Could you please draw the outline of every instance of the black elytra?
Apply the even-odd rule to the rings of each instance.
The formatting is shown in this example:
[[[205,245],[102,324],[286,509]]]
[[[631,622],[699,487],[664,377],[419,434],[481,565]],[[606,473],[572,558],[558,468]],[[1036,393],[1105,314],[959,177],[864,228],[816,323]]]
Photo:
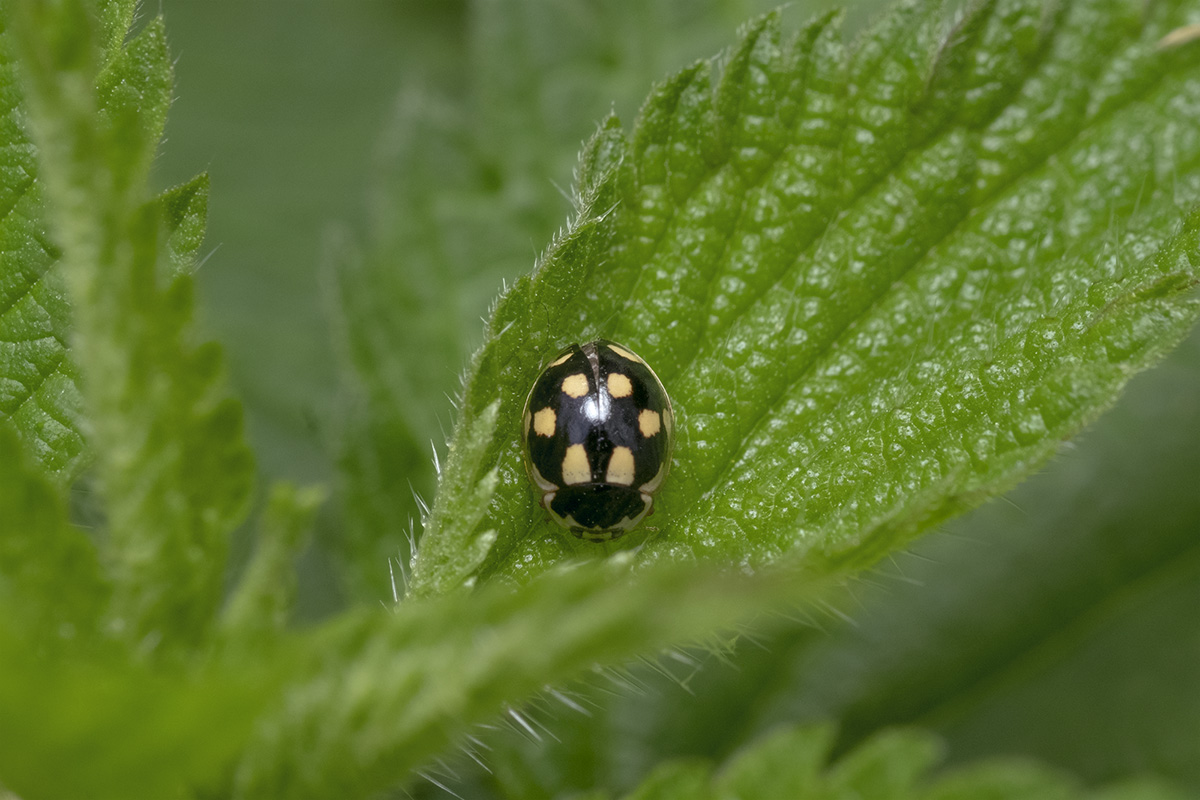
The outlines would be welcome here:
[[[653,370],[629,348],[604,339],[568,346],[549,362],[531,387],[522,417],[526,469],[552,519],[581,538],[593,541],[611,541],[636,527],[652,510],[654,494],[662,484],[670,467],[674,422],[670,399]]]

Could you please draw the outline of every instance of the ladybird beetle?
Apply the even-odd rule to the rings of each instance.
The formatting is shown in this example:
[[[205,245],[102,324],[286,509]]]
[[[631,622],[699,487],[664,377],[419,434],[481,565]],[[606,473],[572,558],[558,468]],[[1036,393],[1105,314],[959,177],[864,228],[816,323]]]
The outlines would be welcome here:
[[[524,454],[527,471],[552,519],[580,538],[591,541],[610,541],[633,529],[652,511],[653,497],[664,481],[670,465],[674,421],[670,400],[658,378],[646,362],[626,347],[605,339],[569,346],[548,363],[530,389],[523,413]]]

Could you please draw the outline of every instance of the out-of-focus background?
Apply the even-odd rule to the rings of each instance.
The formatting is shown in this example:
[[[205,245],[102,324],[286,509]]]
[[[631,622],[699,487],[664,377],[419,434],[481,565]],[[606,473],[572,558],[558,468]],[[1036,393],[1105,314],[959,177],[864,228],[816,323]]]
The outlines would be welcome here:
[[[754,0],[461,0],[163,0],[178,82],[156,180],[165,187],[207,169],[212,179],[209,232],[199,279],[202,327],[225,345],[264,478],[336,484],[348,437],[368,436],[402,453],[385,471],[384,513],[405,520],[432,489],[431,441],[441,447],[453,419],[450,395],[502,279],[525,271],[571,211],[567,194],[575,151],[611,109],[629,124],[654,80],[731,42],[737,24],[773,4]],[[1011,496],[953,523],[862,584],[852,624],[797,630],[675,679],[644,677],[636,694],[611,695],[587,722],[557,715],[548,720],[563,742],[506,741],[493,765],[500,777],[464,776],[482,792],[534,797],[604,783],[627,786],[658,759],[671,754],[722,755],[777,721],[837,718],[847,747],[884,724],[920,724],[943,734],[953,761],[998,754],[1029,755],[1093,782],[1152,772],[1200,789],[1200,349],[1195,334],[1164,366],[1137,379],[1117,408]],[[412,325],[411,353],[398,347],[395,384],[412,399],[387,432],[355,430],[353,394],[337,355],[346,350],[334,274],[348,264],[375,281],[377,313],[394,301],[396,331]],[[343,604],[384,600],[388,554],[404,551],[393,521],[375,526],[369,513],[349,522],[336,495],[302,567],[301,615],[311,620]],[[348,569],[333,556],[352,528],[386,531],[377,556]],[[787,12],[794,25],[820,9],[799,3]],[[873,8],[856,5],[847,24],[857,28]],[[421,344],[436,326],[438,347]]]
[[[161,4],[176,65],[175,95],[157,168],[158,183],[166,187],[206,170],[212,179],[208,232],[198,275],[199,309],[204,330],[225,345],[235,387],[247,410],[249,432],[263,478],[326,483],[333,481],[336,445],[328,428],[339,386],[329,325],[330,300],[324,278],[327,238],[334,226],[349,226],[363,236],[373,171],[409,65],[429,63],[440,73],[453,65],[460,35],[454,30],[465,9],[459,2],[406,4],[381,0],[323,1],[170,0]],[[319,551],[305,559],[305,589],[301,595],[306,614],[320,614],[340,601],[335,579]],[[320,521],[324,528],[337,528],[328,512]]]
[[[235,382],[250,415],[251,431],[264,474],[303,480],[328,480],[331,469],[321,441],[321,422],[337,386],[322,286],[323,244],[331,229],[342,224],[366,234],[368,195],[377,188],[376,171],[403,86],[424,79],[451,87],[460,84],[465,3],[307,0],[167,0],[161,4],[176,65],[175,96],[156,173],[163,187],[208,170],[213,183],[205,261],[199,273],[204,323],[228,350]]]

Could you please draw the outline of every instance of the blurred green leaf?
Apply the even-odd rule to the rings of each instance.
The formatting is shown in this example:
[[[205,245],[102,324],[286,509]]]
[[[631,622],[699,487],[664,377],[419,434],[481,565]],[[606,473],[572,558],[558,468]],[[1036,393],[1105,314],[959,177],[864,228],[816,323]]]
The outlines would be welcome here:
[[[226,634],[242,644],[258,647],[286,629],[294,607],[297,585],[295,561],[305,542],[318,509],[325,499],[325,490],[318,487],[299,488],[286,484],[278,484],[272,487],[260,525],[256,552],[240,578],[224,609],[222,621]]]
[[[816,795],[823,781],[821,775],[828,757],[834,733],[831,727],[812,726],[802,729],[781,730],[763,737],[734,757],[724,766],[714,783],[717,798],[786,797],[796,798]],[[918,766],[923,766],[923,761],[917,760]]]
[[[1156,43],[1194,9],[1184,3],[1158,5],[1145,20],[1117,0],[1082,0],[1047,16],[1039,6],[1013,1],[978,5],[948,27],[938,6],[906,5],[889,12],[846,56],[833,20],[818,20],[785,43],[775,15],[750,26],[722,66],[707,60],[656,88],[627,142],[615,120],[608,121],[581,157],[576,218],[551,246],[530,279],[520,279],[499,301],[468,381],[457,437],[465,436],[484,407],[500,394],[499,426],[482,469],[496,468],[499,481],[486,527],[498,535],[479,576],[526,577],[565,557],[596,554],[541,520],[522,469],[517,426],[526,389],[548,355],[567,342],[607,336],[631,345],[654,365],[674,399],[680,429],[672,477],[662,492],[658,534],[627,538],[643,562],[713,557],[758,565],[796,556],[835,572],[871,563],[928,527],[1012,485],[1111,403],[1128,378],[1178,341],[1194,319],[1195,248],[1200,217],[1179,210],[1200,198],[1200,176],[1188,167],[1200,147],[1195,48],[1163,50]],[[464,575],[477,556],[463,553],[464,561],[444,573]],[[420,561],[415,573],[442,584]]]
[[[47,660],[29,649],[27,639],[14,635],[6,619],[0,622],[0,717],[0,771],[5,787],[25,800],[73,798],[147,798],[181,796],[184,791],[217,785],[235,754],[250,736],[256,719],[275,692],[262,679],[257,668],[242,664],[236,669],[185,672],[153,670],[112,654],[80,648],[63,657]]]
[[[98,564],[93,545],[80,530],[72,528],[67,521],[61,491],[40,475],[41,470],[27,464],[20,441],[14,432],[0,424],[0,609],[11,630],[19,630],[27,639],[26,647],[43,655],[54,650],[54,643],[94,637],[110,591]]]
[[[20,450],[20,442],[12,431],[0,426],[0,553],[0,720],[0,778],[5,788],[26,799],[83,797],[102,798],[158,797],[176,795],[186,787],[214,783],[250,734],[253,722],[271,695],[261,678],[261,666],[239,663],[228,669],[156,670],[129,661],[127,652],[106,637],[100,626],[109,592],[90,540],[66,521],[62,494]]]
[[[670,762],[659,767],[638,789],[626,796],[630,800],[793,800],[801,797],[834,800],[922,800],[1073,800],[1087,798],[1143,798],[1147,800],[1172,800],[1185,796],[1168,786],[1148,782],[1130,784],[1098,792],[1085,790],[1068,776],[1028,762],[1000,761],[975,765],[933,778],[928,774],[938,759],[938,742],[919,730],[891,730],[880,733],[822,771],[832,738],[827,727],[785,728],[749,744],[714,779],[702,761]]]
[[[517,591],[495,585],[475,593],[459,593],[430,600],[401,602],[393,611],[352,614],[304,638],[305,677],[289,686],[281,709],[267,717],[237,770],[237,797],[365,797],[405,779],[477,724],[506,712],[522,725],[531,726],[511,704],[595,666],[619,661],[649,649],[690,643],[721,628],[749,621],[765,608],[812,601],[819,584],[796,574],[778,574],[751,579],[680,568],[651,570],[630,580],[627,559],[553,572]]]
[[[204,177],[147,203],[145,183],[169,106],[172,78],[161,18],[153,20],[115,51],[103,51],[102,40],[120,41],[109,26],[129,15],[104,5],[97,22],[87,2],[48,4],[29,1],[13,4],[14,32],[22,62],[42,168],[51,201],[54,237],[61,242],[75,318],[74,352],[86,378],[85,388],[108,524],[104,556],[114,582],[113,621],[135,641],[199,642],[212,623],[221,598],[229,533],[245,512],[253,474],[252,458],[242,439],[240,405],[226,393],[219,347],[191,345],[192,281],[184,269],[193,259],[203,227],[206,187]],[[170,271],[159,273],[160,229]]]
[[[707,788],[711,767],[701,762],[675,761],[662,764],[632,793],[628,796],[626,800],[706,800],[714,796]]]

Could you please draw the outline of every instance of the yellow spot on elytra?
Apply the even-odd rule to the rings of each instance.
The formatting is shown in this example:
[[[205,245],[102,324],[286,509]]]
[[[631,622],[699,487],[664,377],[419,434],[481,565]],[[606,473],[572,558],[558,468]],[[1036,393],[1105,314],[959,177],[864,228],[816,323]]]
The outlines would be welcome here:
[[[632,484],[634,479],[635,462],[631,448],[619,446],[614,448],[607,470],[606,479],[608,483],[618,484],[627,486]]]
[[[638,356],[618,345],[609,343],[608,345],[609,349],[625,359],[638,363],[645,363]]]
[[[661,424],[661,418],[658,413],[650,409],[644,409],[639,413],[638,420],[639,429],[643,437],[650,438],[658,434]]]
[[[569,351],[563,354],[559,358],[547,365],[547,368],[552,367],[558,366],[564,363],[569,359],[573,352]]]
[[[608,376],[607,384],[610,396],[614,398],[623,398],[632,395],[632,383],[626,375],[618,373],[613,373]]]
[[[534,414],[533,421],[533,429],[539,435],[545,437],[549,437],[553,436],[556,426],[556,413],[552,408],[548,407],[540,410]]]
[[[575,373],[564,378],[562,385],[562,391],[573,398],[578,398],[587,394],[588,390],[588,385],[586,376],[582,373]]]
[[[565,453],[562,465],[562,478],[564,484],[571,485],[589,482],[591,478],[591,472],[584,446],[580,444],[575,444],[568,447]]]

